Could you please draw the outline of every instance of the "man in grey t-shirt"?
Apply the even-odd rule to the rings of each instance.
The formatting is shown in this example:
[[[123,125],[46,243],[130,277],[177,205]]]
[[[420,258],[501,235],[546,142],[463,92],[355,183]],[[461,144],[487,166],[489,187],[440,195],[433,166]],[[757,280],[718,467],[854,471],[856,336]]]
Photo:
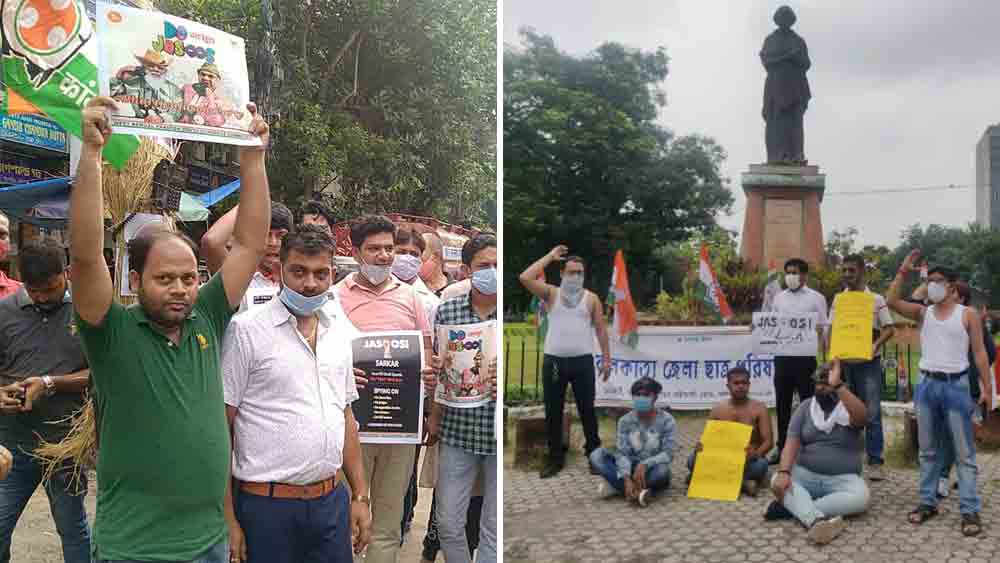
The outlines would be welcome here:
[[[841,517],[866,511],[870,494],[861,473],[862,435],[866,418],[866,406],[842,383],[840,361],[835,359],[832,363],[819,367],[813,377],[815,382],[815,395],[800,404],[789,424],[787,440],[781,455],[779,467],[772,481],[772,490],[778,502],[808,528],[808,538],[818,544],[827,544],[845,530],[847,524]]]
[[[66,275],[65,251],[59,243],[50,238],[24,245],[18,257],[18,267],[25,284],[12,295],[0,301],[0,444],[12,453],[11,473],[0,483],[0,561],[9,562],[12,535],[18,519],[28,501],[40,484],[44,486],[62,546],[64,560],[69,563],[90,563],[90,538],[84,504],[87,481],[82,473],[78,484],[73,482],[69,468],[59,470],[48,480],[42,481],[42,465],[32,454],[42,440],[54,443],[64,439],[70,428],[67,418],[81,407],[89,379],[87,361],[76,330]]]

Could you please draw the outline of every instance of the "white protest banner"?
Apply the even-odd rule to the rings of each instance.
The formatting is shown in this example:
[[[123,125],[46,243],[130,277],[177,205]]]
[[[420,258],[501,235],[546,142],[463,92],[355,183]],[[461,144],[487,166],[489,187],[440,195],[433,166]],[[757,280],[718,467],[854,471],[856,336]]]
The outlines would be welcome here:
[[[435,394],[435,401],[456,408],[472,408],[488,404],[492,399],[492,388],[488,370],[490,363],[496,360],[496,324],[494,320],[480,323],[464,325],[437,325],[437,341],[445,364]]]
[[[769,312],[753,313],[753,345],[752,349],[755,354],[769,354],[783,356],[798,356],[813,357],[817,355],[818,347],[818,339],[816,319],[816,313],[799,313],[789,314]]]
[[[683,410],[709,409],[718,402],[730,396],[725,386],[727,370],[739,365],[745,367],[751,375],[750,397],[763,402],[770,407],[775,405],[773,382],[773,357],[769,355],[756,355],[752,353],[752,338],[748,326],[722,327],[658,327],[640,326],[638,345],[634,349],[613,340],[611,344],[610,377],[606,383],[597,375],[595,405],[600,406],[629,406],[631,402],[630,390],[633,383],[646,375],[661,383],[663,390],[658,401],[674,409]],[[599,368],[604,359],[599,355],[595,355],[595,367]]]
[[[249,100],[249,87],[244,40],[202,24],[159,12],[141,10],[120,5],[100,2],[97,7],[98,73],[100,93],[118,101],[118,109],[112,113],[111,121],[117,132],[217,143],[259,146],[260,140],[248,133],[251,117],[246,107]]]

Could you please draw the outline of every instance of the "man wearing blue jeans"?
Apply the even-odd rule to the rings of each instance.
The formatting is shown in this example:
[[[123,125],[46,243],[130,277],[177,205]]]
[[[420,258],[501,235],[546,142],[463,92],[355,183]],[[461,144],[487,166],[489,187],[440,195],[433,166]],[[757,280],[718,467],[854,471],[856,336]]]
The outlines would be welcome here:
[[[921,502],[907,517],[912,524],[920,524],[937,515],[937,488],[949,439],[955,450],[959,488],[962,533],[966,536],[977,536],[982,530],[980,515],[981,503],[976,488],[977,469],[972,424],[972,417],[975,406],[969,392],[969,351],[971,347],[983,389],[990,390],[988,357],[983,342],[982,321],[973,310],[960,304],[957,288],[958,274],[950,268],[936,267],[928,272],[927,296],[932,305],[925,307],[921,304],[906,302],[900,298],[900,288],[905,275],[915,270],[914,265],[919,257],[919,251],[915,250],[904,261],[888,291],[890,307],[902,315],[921,322],[921,378],[914,399],[917,414],[920,468],[919,496]],[[992,406],[992,393],[981,393],[980,403],[987,412]]]
[[[670,466],[676,431],[676,424],[671,414],[655,409],[655,402],[663,387],[650,377],[643,377],[632,385],[633,409],[618,421],[616,451],[612,453],[603,448],[597,448],[590,455],[590,464],[604,479],[599,488],[600,495],[623,494],[626,499],[645,507],[655,493],[668,487],[670,478]]]
[[[29,499],[42,481],[42,466],[29,454],[38,447],[40,438],[50,442],[60,442],[69,431],[68,417],[82,405],[82,394],[89,381],[87,362],[72,317],[73,312],[66,273],[65,251],[60,244],[49,238],[23,245],[17,261],[25,285],[0,302],[0,392],[0,441],[12,454],[13,462],[10,474],[0,484],[0,562],[9,563],[12,533]],[[69,470],[59,470],[44,484],[52,514],[62,545],[64,562],[73,563],[90,562],[90,537],[84,503],[88,483],[82,474],[78,482],[72,482]]]
[[[729,370],[726,375],[728,389],[730,398],[714,406],[709,414],[709,420],[729,421],[747,425],[753,428],[750,441],[746,449],[747,456],[744,470],[742,490],[750,496],[754,497],[766,476],[769,464],[765,456],[773,446],[773,435],[770,415],[765,404],[749,398],[750,384],[750,373],[744,366],[738,366]],[[688,478],[689,483],[694,471],[697,455],[702,450],[700,441],[688,461],[687,466],[691,474]]]
[[[468,563],[473,560],[466,537],[467,516],[475,481],[481,470],[484,478],[479,543],[475,560],[480,563],[495,563],[497,544],[497,478],[496,423],[496,357],[488,361],[488,377],[493,389],[492,399],[485,404],[470,408],[458,408],[436,403],[428,422],[428,443],[433,445],[440,437],[439,466],[436,491],[436,514],[441,548],[448,563]],[[463,272],[471,276],[471,292],[442,302],[437,311],[435,327],[475,324],[491,321],[496,329],[497,295],[497,240],[493,234],[481,234],[468,240],[462,247]],[[430,369],[424,371],[424,383],[428,395],[433,397],[443,360],[435,355]]]
[[[881,394],[884,377],[881,362],[881,351],[884,344],[892,337],[894,321],[883,296],[871,292],[865,285],[865,262],[862,256],[854,254],[846,257],[841,265],[842,281],[847,291],[861,291],[872,294],[874,298],[873,321],[873,358],[867,361],[844,361],[843,366],[844,378],[852,393],[865,403],[867,414],[865,429],[865,445],[868,466],[867,477],[874,482],[884,479],[882,473],[884,441],[881,406]],[[838,308],[836,297],[830,311],[830,327]]]
[[[815,393],[813,397],[801,403],[789,423],[787,440],[771,485],[777,501],[807,529],[807,537],[815,543],[822,545],[830,542],[846,529],[847,524],[842,517],[866,511],[870,496],[866,483],[861,477],[861,436],[866,418],[865,405],[842,383],[839,359],[820,367],[814,373]]]

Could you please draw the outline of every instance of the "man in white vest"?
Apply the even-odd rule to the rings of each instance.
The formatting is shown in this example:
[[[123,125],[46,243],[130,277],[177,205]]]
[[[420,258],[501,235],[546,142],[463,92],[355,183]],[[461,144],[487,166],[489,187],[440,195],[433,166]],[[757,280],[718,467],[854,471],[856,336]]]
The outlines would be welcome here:
[[[915,265],[920,251],[914,250],[903,262],[887,293],[889,307],[898,313],[921,324],[920,382],[917,387],[914,402],[917,417],[920,467],[919,504],[908,516],[911,524],[921,524],[938,514],[938,481],[946,456],[942,448],[953,447],[958,479],[962,533],[966,536],[976,536],[983,530],[980,518],[981,501],[976,488],[978,470],[972,416],[978,405],[987,411],[991,410],[992,397],[988,392],[981,395],[979,405],[974,404],[970,393],[968,352],[971,348],[983,389],[989,389],[989,364],[983,341],[981,320],[974,310],[959,304],[957,288],[958,276],[953,269],[938,267],[929,270],[927,294],[930,306],[904,301],[901,297],[901,285],[907,274],[916,271]]]
[[[607,328],[600,299],[591,291],[584,289],[585,262],[579,256],[568,256],[567,246],[559,245],[526,269],[519,277],[520,282],[544,303],[549,313],[549,326],[544,345],[543,384],[549,459],[539,476],[544,479],[554,476],[565,466],[565,453],[563,439],[563,412],[567,385],[572,385],[579,415],[583,425],[585,437],[585,453],[587,457],[600,446],[600,441],[594,404],[596,387],[593,341],[596,334],[604,360],[601,366],[602,381],[606,381],[610,374],[610,352]],[[561,285],[557,287],[543,282],[543,271],[549,264],[561,261]]]

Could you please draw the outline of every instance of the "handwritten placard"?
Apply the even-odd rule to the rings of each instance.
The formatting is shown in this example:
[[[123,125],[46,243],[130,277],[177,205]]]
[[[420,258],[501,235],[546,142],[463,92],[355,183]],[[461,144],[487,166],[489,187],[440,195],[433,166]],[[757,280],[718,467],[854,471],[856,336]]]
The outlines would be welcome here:
[[[743,476],[746,459],[746,448],[751,438],[753,428],[749,425],[734,422],[710,420],[706,424],[701,439],[703,450],[698,453],[691,482],[688,491],[688,497],[725,501],[737,501]]]
[[[812,357],[816,356],[818,348],[817,321],[815,313],[806,313],[788,314],[769,312],[753,313],[753,354],[771,354],[779,356],[799,356]]]
[[[871,293],[855,291],[838,293],[833,302],[833,308],[835,312],[831,338],[831,357],[847,360],[871,360],[873,356],[873,326],[875,298]]]

